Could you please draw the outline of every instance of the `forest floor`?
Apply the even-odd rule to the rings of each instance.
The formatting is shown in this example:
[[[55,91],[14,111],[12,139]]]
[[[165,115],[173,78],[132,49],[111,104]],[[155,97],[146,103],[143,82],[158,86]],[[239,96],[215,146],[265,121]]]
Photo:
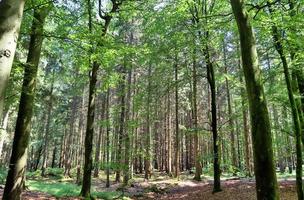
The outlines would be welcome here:
[[[166,176],[160,176],[148,182],[143,180],[141,177],[137,179],[126,188],[121,188],[120,184],[112,182],[111,188],[105,188],[105,182],[100,179],[94,179],[92,184],[94,193],[92,194],[98,199],[121,199],[148,200],[152,199],[169,200],[173,199],[184,200],[256,200],[255,186],[255,183],[253,179],[232,177],[228,178],[223,178],[222,182],[222,187],[223,191],[213,194],[212,193],[212,188],[213,184],[210,177],[204,177],[202,182],[192,181],[189,176],[182,176],[180,180],[174,179],[170,179]],[[79,200],[78,196],[80,189],[80,187],[74,184],[72,180],[61,181],[55,180],[40,180],[28,180],[29,189],[23,193],[23,200],[34,200],[38,199],[45,200]],[[281,200],[296,200],[296,194],[295,181],[292,177],[287,179],[280,179],[279,182]],[[0,188],[0,199],[2,196],[3,188]]]

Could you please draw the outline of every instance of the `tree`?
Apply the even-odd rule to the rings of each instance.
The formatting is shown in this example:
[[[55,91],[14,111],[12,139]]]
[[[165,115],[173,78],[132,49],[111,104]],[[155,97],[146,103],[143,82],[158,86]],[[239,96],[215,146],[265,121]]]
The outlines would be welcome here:
[[[92,165],[92,153],[93,145],[92,143],[94,131],[95,100],[96,94],[96,90],[97,74],[100,66],[96,60],[94,60],[89,64],[92,65],[92,69],[90,73],[89,94],[88,110],[87,117],[87,122],[85,138],[85,158],[82,188],[81,191],[81,196],[88,198],[92,197],[91,196],[90,192],[91,186],[91,174],[93,166]],[[111,0],[112,3],[112,7],[109,13],[102,13],[100,5],[101,1],[99,1],[99,13],[100,17],[104,20],[104,24],[102,26],[102,30],[101,35],[102,39],[106,35],[113,13],[118,11],[119,7],[122,3],[122,1],[116,0]],[[93,29],[91,1],[89,0],[87,2],[89,18],[89,30],[92,34]],[[91,53],[93,53],[91,49]]]
[[[24,76],[23,81],[21,98],[20,99],[18,115],[16,125],[11,159],[10,162],[10,166],[3,195],[3,200],[14,200],[21,199],[21,193],[23,189],[24,185],[25,172],[25,168],[27,156],[27,150],[31,129],[31,123],[33,111],[35,93],[36,89],[36,85],[37,73],[41,50],[42,46],[43,36],[43,28],[45,20],[50,10],[50,6],[48,5],[34,10],[34,16],[32,24],[32,30],[30,39],[29,50],[26,64],[24,66]]]
[[[279,199],[277,181],[274,166],[272,145],[271,130],[269,117],[267,107],[258,61],[258,57],[256,47],[255,36],[246,10],[244,0],[230,0],[232,8],[238,27],[240,38],[242,64],[244,72],[249,103],[251,122],[254,156],[256,184],[257,198],[258,200],[267,199]]]
[[[0,3],[0,62],[0,120],[2,120],[3,110],[4,106],[5,90],[7,86],[8,81],[15,54],[19,32],[20,27],[22,19],[25,0],[2,0]]]

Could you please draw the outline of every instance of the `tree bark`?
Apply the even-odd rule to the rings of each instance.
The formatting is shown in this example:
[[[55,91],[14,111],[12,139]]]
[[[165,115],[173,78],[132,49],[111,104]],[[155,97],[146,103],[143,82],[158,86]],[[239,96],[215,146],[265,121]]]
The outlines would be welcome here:
[[[18,114],[17,119],[10,163],[5,187],[3,195],[3,200],[18,200],[21,198],[21,194],[24,184],[25,172],[25,168],[27,156],[27,149],[30,137],[31,125],[32,113],[33,115],[34,100],[36,89],[36,82],[38,67],[40,56],[43,38],[43,28],[45,19],[50,9],[48,5],[35,10],[33,19],[30,39],[29,50],[27,60],[24,71],[24,76]]]
[[[106,131],[106,178],[106,186],[107,188],[110,187],[110,153],[110,90],[108,87],[106,97]]]
[[[301,128],[300,115],[299,111],[297,107],[297,103],[293,95],[294,91],[293,89],[292,80],[289,72],[289,68],[286,56],[284,50],[284,48],[281,42],[282,38],[281,37],[278,29],[276,25],[274,23],[272,26],[272,34],[275,48],[279,55],[282,62],[285,79],[287,88],[289,101],[290,103],[293,121],[294,127],[296,146],[296,156],[297,160],[296,167],[296,174],[297,192],[298,198],[299,200],[303,200],[304,198],[303,188],[302,177],[302,163],[303,165],[302,156],[302,145],[301,138],[302,132]],[[267,2],[268,4],[268,9],[271,14],[273,12],[269,2]]]
[[[176,134],[175,141],[175,177],[179,177],[180,171],[180,143],[179,124],[179,104],[178,85],[178,66],[177,61],[178,63],[177,56],[176,54],[175,59],[174,69],[175,73],[174,72],[175,80],[175,130]]]
[[[193,85],[192,98],[193,114],[192,119],[193,117],[194,138],[194,149],[195,169],[195,175],[194,180],[201,181],[201,175],[202,171],[201,166],[199,148],[199,143],[198,126],[197,107],[197,69],[196,54],[196,50],[194,50],[193,54],[193,64],[192,77]]]
[[[132,68],[128,69],[128,78],[126,102],[126,116],[125,123],[126,123],[125,127],[125,131],[124,144],[125,148],[124,173],[124,181],[123,179],[124,185],[127,185],[131,176],[130,166],[131,152],[133,148],[133,147],[130,143],[130,136],[131,138],[130,133],[132,133],[131,128],[129,125],[129,121],[131,113],[131,93],[132,75]]]
[[[272,199],[274,200],[279,199],[277,179],[274,166],[272,145],[271,130],[269,117],[266,100],[265,98],[261,72],[259,68],[255,38],[248,14],[245,8],[245,4],[243,0],[230,0],[232,8],[238,27],[240,38],[241,49],[243,69],[245,77],[247,91],[249,102],[250,114],[252,126],[252,134],[254,155],[255,169],[256,182],[257,200]]]
[[[225,80],[227,96],[228,111],[229,119],[229,127],[230,135],[231,147],[232,161],[233,171],[233,175],[236,175],[237,167],[238,169],[237,161],[235,139],[234,125],[232,109],[231,96],[230,91],[228,78],[226,76]],[[226,75],[228,75],[228,68],[226,60],[226,48],[224,45],[223,50],[224,57],[225,71]],[[225,43],[224,44],[225,46]]]
[[[89,94],[88,110],[87,115],[87,119],[85,139],[85,159],[83,171],[83,179],[82,188],[80,194],[83,197],[87,198],[91,198],[90,190],[91,188],[91,175],[93,166],[92,161],[92,152],[94,128],[95,106],[97,76],[99,68],[99,65],[95,59],[92,63],[90,59],[90,65],[92,64],[92,69],[90,73]],[[104,24],[102,25],[101,38],[105,37],[110,23],[112,18],[112,14],[118,11],[119,7],[122,4],[113,0],[112,3],[112,8],[109,13],[106,13],[103,17],[100,12],[100,17],[104,20]],[[89,17],[89,21],[88,25],[89,31],[91,34],[93,30],[92,11],[92,7],[91,0],[87,0],[88,13]],[[93,54],[92,50],[88,53]]]
[[[121,71],[121,73],[122,77],[121,77],[119,93],[120,99],[120,115],[119,124],[118,141],[116,161],[117,162],[116,181],[116,182],[120,182],[121,180],[121,169],[126,166],[122,166],[124,162],[123,161],[123,152],[122,148],[125,131],[125,114],[126,106],[125,99],[126,95],[125,92],[126,78],[125,67],[127,66],[123,66],[123,68]]]
[[[101,147],[101,143],[103,131],[103,127],[101,126],[99,126],[99,132],[97,141],[96,145],[95,160],[94,159],[95,164],[94,173],[94,177],[98,177],[99,176],[100,160],[101,155],[100,154]],[[105,94],[102,94],[101,97],[101,115],[100,120],[102,120],[103,121],[105,117],[105,113],[106,101]]]
[[[144,163],[145,175],[145,179],[148,180],[151,176],[152,171],[151,166],[151,159],[152,155],[151,150],[151,135],[150,124],[150,120],[151,94],[151,78],[152,68],[151,64],[149,64],[148,73],[148,79],[147,94],[147,98],[146,123],[146,139],[145,144],[146,146]]]
[[[4,104],[5,94],[5,89],[6,89],[10,73],[13,62],[17,44],[19,34],[20,26],[22,19],[23,12],[25,0],[2,0],[0,3],[0,118],[2,121],[3,115]]]
[[[50,132],[51,118],[52,109],[53,101],[53,94],[54,80],[54,76],[52,79],[52,83],[50,91],[48,96],[49,98],[48,104],[47,106],[46,123],[44,139],[44,145],[43,156],[42,169],[41,176],[45,176],[45,172],[47,167],[47,162],[49,151],[49,147],[48,149],[49,143],[49,136]]]
[[[207,70],[207,79],[210,87],[211,97],[211,125],[213,137],[213,158],[214,178],[213,193],[221,191],[220,175],[221,175],[220,167],[219,150],[218,132],[217,127],[217,122],[216,95],[216,91],[214,69],[213,63],[211,62],[209,53],[209,49],[208,45],[206,45],[204,51],[205,56],[206,60]],[[206,32],[206,38],[208,39],[209,34],[210,33]]]

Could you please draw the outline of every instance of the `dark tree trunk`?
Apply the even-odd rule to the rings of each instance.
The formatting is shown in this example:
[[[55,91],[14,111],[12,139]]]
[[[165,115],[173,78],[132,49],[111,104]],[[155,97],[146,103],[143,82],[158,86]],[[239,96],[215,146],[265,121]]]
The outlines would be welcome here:
[[[250,113],[252,126],[252,134],[254,154],[257,200],[270,199],[279,199],[278,191],[278,187],[273,158],[272,140],[270,123],[266,100],[265,98],[261,72],[259,68],[255,38],[248,14],[246,10],[244,2],[241,0],[230,0],[232,8],[238,27],[240,39],[243,69],[245,77],[247,91],[249,102]]]
[[[3,200],[19,200],[24,186],[25,172],[25,168],[27,156],[27,149],[30,137],[31,125],[31,121],[33,112],[34,100],[36,88],[36,82],[38,67],[40,56],[43,38],[43,28],[45,19],[50,9],[49,7],[42,7],[35,10],[32,24],[32,28],[28,53],[27,62],[24,66],[24,76],[18,114],[17,119],[14,138],[13,145],[8,174],[4,191],[3,196]]]
[[[211,96],[211,125],[213,137],[213,156],[214,180],[213,193],[221,191],[220,175],[221,175],[220,167],[219,150],[218,133],[217,126],[217,122],[216,95],[216,91],[214,69],[213,63],[211,62],[209,52],[209,47],[206,45],[204,52],[206,60],[207,70],[207,77],[210,88]],[[207,31],[206,35],[207,39],[209,34]]]
[[[90,198],[91,194],[90,195],[91,183],[91,174],[93,166],[92,165],[92,151],[93,143],[92,143],[94,131],[94,126],[95,104],[96,90],[97,74],[99,66],[95,61],[93,64],[93,68],[91,72],[89,90],[89,102],[88,106],[87,123],[85,138],[85,155],[83,176],[83,180],[81,192],[81,196],[88,198]]]

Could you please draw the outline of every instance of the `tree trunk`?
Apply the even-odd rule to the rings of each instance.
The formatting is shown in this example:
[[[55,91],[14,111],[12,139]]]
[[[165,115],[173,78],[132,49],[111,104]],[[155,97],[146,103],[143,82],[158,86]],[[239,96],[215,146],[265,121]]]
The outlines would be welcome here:
[[[216,91],[214,69],[213,63],[211,62],[209,52],[209,48],[207,44],[204,50],[204,51],[204,52],[206,60],[207,70],[207,77],[210,88],[211,96],[211,125],[213,137],[213,156],[214,180],[213,193],[221,191],[220,175],[221,175],[220,167],[219,150],[218,134],[217,127],[217,119],[216,98]],[[207,31],[206,36],[208,40],[208,36],[209,34]]]
[[[25,0],[2,0],[0,3],[0,121],[3,117],[3,113],[5,94],[5,89],[6,89],[10,73],[13,62],[16,49],[20,26],[22,19],[23,11]]]
[[[49,150],[48,148],[49,144],[50,124],[51,126],[51,116],[53,101],[53,92],[54,78],[53,76],[51,88],[48,97],[49,97],[49,101],[46,103],[48,104],[47,107],[46,122],[46,126],[44,132],[45,133],[44,138],[44,147],[43,156],[42,169],[41,176],[45,176],[45,172],[47,167],[47,162]]]
[[[82,188],[80,194],[83,197],[87,198],[91,198],[90,190],[91,188],[91,174],[93,166],[92,161],[92,152],[94,128],[95,107],[96,89],[97,76],[99,67],[99,65],[96,60],[91,63],[90,59],[90,65],[92,64],[92,69],[90,73],[89,94],[88,110],[87,115],[87,119],[85,139],[85,159],[83,171],[83,179]],[[106,16],[99,16],[105,21],[102,27],[101,37],[103,38],[106,35],[112,16],[111,14],[118,11],[120,4],[113,0],[111,12],[104,15]],[[88,25],[89,31],[91,34],[93,30],[92,11],[92,7],[91,0],[87,0],[88,13],[89,17],[89,21]],[[90,53],[93,53],[91,48]]]
[[[175,141],[175,177],[179,177],[180,169],[180,143],[179,126],[179,104],[178,87],[178,66],[177,61],[178,63],[177,56],[176,54],[174,67],[175,75],[174,73],[175,77],[175,130],[176,134]]]
[[[131,113],[131,93],[132,75],[132,69],[129,69],[128,72],[128,77],[126,103],[126,115],[125,124],[126,122],[125,129],[125,133],[124,144],[125,148],[124,173],[124,181],[123,179],[124,185],[127,185],[129,181],[130,177],[130,164],[131,152],[133,148],[133,147],[130,143],[130,133],[132,133],[131,128],[129,125],[129,120]]]
[[[250,177],[252,176],[253,167],[252,166],[252,158],[251,156],[252,154],[249,130],[248,117],[248,110],[246,102],[246,93],[244,87],[241,87],[241,96],[242,112],[243,124],[244,138],[245,156],[246,175]],[[242,75],[240,75],[240,82],[241,84],[245,83],[243,81]],[[241,73],[241,64],[239,59],[239,69]]]
[[[35,10],[32,24],[32,28],[28,53],[27,62],[25,65],[23,82],[16,125],[12,151],[8,174],[4,191],[3,196],[3,200],[16,200],[21,198],[21,193],[23,189],[24,184],[25,172],[25,168],[27,156],[27,149],[30,137],[31,125],[31,120],[33,112],[34,100],[36,88],[36,82],[38,67],[40,56],[43,38],[43,27],[45,19],[50,9],[49,7],[42,7]]]
[[[95,161],[94,159],[95,164],[94,173],[94,177],[98,177],[99,176],[100,160],[101,140],[102,140],[103,128],[102,126],[99,126],[99,130],[98,139],[96,144]],[[101,107],[101,115],[100,120],[102,120],[103,121],[105,117],[105,113],[106,101],[105,94],[102,94],[101,97],[102,104]]]
[[[225,80],[227,95],[228,112],[229,118],[229,127],[230,135],[231,147],[232,161],[233,171],[233,175],[236,175],[236,172],[238,167],[237,163],[235,139],[234,124],[233,118],[231,98],[229,84],[228,78],[226,76]],[[226,60],[226,48],[224,45],[223,50],[224,57],[225,71],[226,75],[228,75],[228,71],[227,68],[228,68]],[[225,46],[225,41],[224,44]]]
[[[245,8],[245,3],[241,0],[230,0],[232,8],[238,27],[240,38],[241,49],[243,68],[245,78],[248,97],[252,127],[252,134],[254,155],[257,197],[258,200],[267,199],[279,199],[278,191],[278,187],[274,165],[272,145],[271,130],[269,117],[266,100],[265,98],[261,72],[259,68],[255,38],[248,14]]]
[[[151,166],[151,144],[151,139],[150,120],[150,113],[151,95],[151,75],[152,67],[150,63],[148,71],[148,79],[147,98],[146,123],[146,137],[145,146],[146,144],[145,151],[144,167],[145,169],[145,179],[148,180],[151,176],[152,171]]]
[[[2,158],[3,146],[7,136],[7,131],[8,123],[9,119],[10,111],[11,110],[7,109],[6,110],[4,113],[3,121],[1,118],[0,120],[2,120],[2,123],[0,129],[0,138],[1,136],[0,141],[0,161]]]
[[[89,102],[88,107],[87,122],[85,138],[85,156],[83,174],[83,179],[81,192],[81,196],[88,198],[90,198],[91,181],[92,163],[92,152],[93,142],[94,126],[95,104],[96,90],[97,74],[99,66],[95,61],[91,72],[89,88]]]
[[[124,65],[121,73],[122,77],[121,78],[119,94],[120,98],[120,115],[119,124],[118,141],[116,161],[117,162],[116,181],[116,182],[120,182],[121,176],[121,169],[126,166],[122,166],[124,162],[123,161],[123,154],[122,150],[123,140],[125,132],[125,109],[126,111],[125,104],[125,96],[126,98],[125,90],[126,78],[125,67]]]
[[[196,54],[196,50],[194,50],[193,55],[193,63],[192,78],[193,84],[192,98],[193,114],[192,119],[193,117],[194,138],[194,149],[195,169],[195,173],[194,180],[201,181],[201,175],[202,171],[201,166],[199,148],[199,143],[198,126],[197,107],[197,69]]]
[[[287,88],[289,101],[290,103],[293,121],[294,127],[296,146],[296,156],[297,160],[296,169],[296,174],[297,192],[298,198],[299,200],[303,200],[304,198],[303,188],[302,177],[302,162],[303,164],[302,157],[302,149],[301,134],[302,136],[301,130],[300,115],[299,110],[298,110],[296,101],[293,95],[293,89],[291,77],[289,71],[288,63],[285,54],[283,46],[281,42],[282,38],[281,37],[278,29],[276,25],[274,25],[276,24],[272,25],[272,32],[274,44],[276,50],[280,56],[280,58],[282,62],[285,79]],[[272,9],[268,1],[268,8],[270,13],[272,13]]]
[[[107,188],[110,187],[110,153],[110,113],[110,90],[108,87],[106,97],[106,178],[106,186]]]

